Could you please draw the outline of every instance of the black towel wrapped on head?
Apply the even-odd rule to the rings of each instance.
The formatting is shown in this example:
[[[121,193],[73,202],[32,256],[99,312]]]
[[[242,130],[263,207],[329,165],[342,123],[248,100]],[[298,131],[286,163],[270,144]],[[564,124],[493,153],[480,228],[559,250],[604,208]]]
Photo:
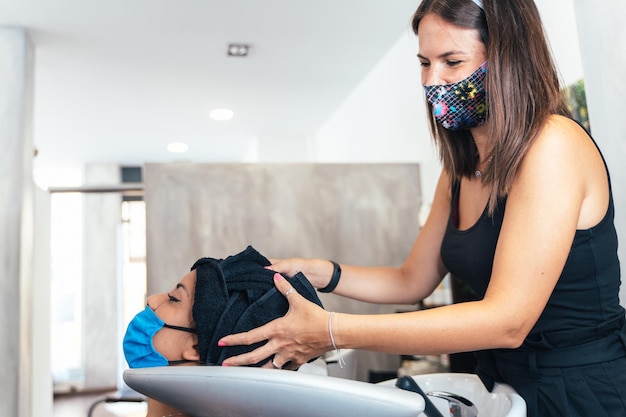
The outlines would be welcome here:
[[[273,276],[276,273],[264,267],[271,265],[268,259],[255,250],[251,245],[242,252],[224,259],[202,258],[195,262],[191,269],[196,271],[197,276],[192,314],[198,330],[198,342],[200,361],[205,364],[220,364],[227,358],[251,351],[265,343],[263,342],[248,346],[217,347],[218,340],[227,335],[248,331],[286,314],[289,307],[288,300],[275,288]],[[286,278],[298,293],[310,301],[322,306],[315,290],[303,274],[299,273],[292,278]],[[261,366],[271,358],[267,358],[253,366]]]

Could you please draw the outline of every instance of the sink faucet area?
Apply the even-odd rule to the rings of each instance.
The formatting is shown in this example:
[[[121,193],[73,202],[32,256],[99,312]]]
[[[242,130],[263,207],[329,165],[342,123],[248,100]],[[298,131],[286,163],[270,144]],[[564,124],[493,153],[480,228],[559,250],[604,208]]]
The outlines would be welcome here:
[[[418,375],[410,377],[427,397],[441,415],[445,417],[467,417],[482,416],[489,417],[526,417],[526,405],[524,401],[510,386],[503,384],[497,384],[492,392],[488,392],[477,375],[464,373],[434,373]],[[395,385],[398,380],[392,380],[379,383],[383,385]],[[426,414],[428,407],[418,417],[437,417]]]

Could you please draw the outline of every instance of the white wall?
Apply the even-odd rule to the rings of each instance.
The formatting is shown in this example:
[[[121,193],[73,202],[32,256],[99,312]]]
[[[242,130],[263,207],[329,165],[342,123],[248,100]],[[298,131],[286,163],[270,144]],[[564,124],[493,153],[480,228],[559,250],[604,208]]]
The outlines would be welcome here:
[[[587,0],[574,0],[580,40],[590,123],[592,133],[602,149],[610,170],[616,211],[615,222],[621,245],[619,251],[622,267],[622,277],[626,260],[626,168],[624,164],[626,158],[626,125],[623,120],[626,113],[626,82],[626,26],[623,21],[626,14],[626,3],[622,0],[604,0],[600,2],[591,2]],[[621,303],[626,306],[626,285],[622,284],[621,293]]]
[[[408,28],[405,32],[331,117],[316,133],[316,158],[324,161],[413,162],[429,157],[431,153],[430,138],[425,122],[425,114],[417,53],[417,41]]]
[[[583,71],[582,60],[579,47],[579,37],[574,6],[574,0],[536,0],[537,6],[540,12],[549,41],[552,48],[553,55],[557,63],[564,85],[569,85],[583,78]]]
[[[420,163],[424,204],[428,206],[432,200],[435,184],[439,174],[440,165],[430,138],[420,77],[420,69],[417,57],[417,40],[408,25],[406,31],[323,126],[315,134],[313,150],[317,162],[416,162]]]

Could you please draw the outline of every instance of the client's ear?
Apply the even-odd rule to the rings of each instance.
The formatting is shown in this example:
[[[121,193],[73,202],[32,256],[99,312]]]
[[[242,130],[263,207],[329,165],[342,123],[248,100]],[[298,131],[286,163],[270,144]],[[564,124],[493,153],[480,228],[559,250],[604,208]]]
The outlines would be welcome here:
[[[197,344],[194,344],[183,351],[183,359],[191,361],[199,361],[200,357],[199,353],[198,346]]]

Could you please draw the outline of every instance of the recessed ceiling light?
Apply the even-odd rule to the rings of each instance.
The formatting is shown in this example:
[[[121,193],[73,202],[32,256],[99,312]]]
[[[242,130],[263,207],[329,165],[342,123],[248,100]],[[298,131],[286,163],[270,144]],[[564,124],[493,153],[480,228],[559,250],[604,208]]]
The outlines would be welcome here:
[[[210,112],[209,115],[210,118],[217,121],[226,121],[232,119],[235,113],[231,110],[226,108],[222,108],[220,109],[215,109]]]
[[[179,142],[176,142],[168,144],[167,149],[169,152],[174,153],[183,153],[187,151],[188,149],[188,145],[184,143]]]
[[[248,54],[250,47],[250,45],[246,44],[234,44],[234,43],[228,45],[227,54],[228,56],[237,57],[246,57]]]

